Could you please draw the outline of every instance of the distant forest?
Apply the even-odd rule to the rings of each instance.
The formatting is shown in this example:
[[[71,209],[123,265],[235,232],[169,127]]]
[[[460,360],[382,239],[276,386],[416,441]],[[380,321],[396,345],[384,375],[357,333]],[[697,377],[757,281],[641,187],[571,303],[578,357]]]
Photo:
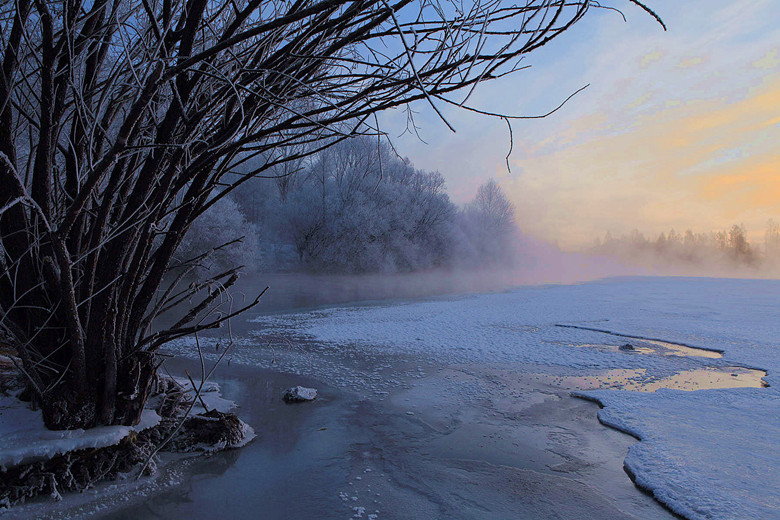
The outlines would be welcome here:
[[[474,200],[460,208],[450,200],[441,173],[416,169],[409,160],[400,158],[389,145],[374,138],[360,137],[345,140],[305,159],[288,162],[260,178],[250,178],[195,221],[179,248],[178,257],[187,258],[206,253],[197,270],[212,273],[231,265],[244,265],[248,271],[304,270],[314,272],[405,272],[441,267],[481,267],[511,262],[515,234],[514,207],[494,180],[479,186]],[[242,165],[241,175],[251,172],[259,158]],[[241,243],[220,246],[241,237]]]
[[[730,229],[705,233],[698,233],[688,230],[681,234],[673,230],[650,239],[636,229],[627,235],[613,237],[608,231],[603,239],[598,239],[589,252],[649,266],[696,266],[764,270],[774,270],[780,267],[780,223],[772,219],[768,221],[765,231],[763,243],[750,243],[747,238],[747,231],[744,225],[733,225]]]

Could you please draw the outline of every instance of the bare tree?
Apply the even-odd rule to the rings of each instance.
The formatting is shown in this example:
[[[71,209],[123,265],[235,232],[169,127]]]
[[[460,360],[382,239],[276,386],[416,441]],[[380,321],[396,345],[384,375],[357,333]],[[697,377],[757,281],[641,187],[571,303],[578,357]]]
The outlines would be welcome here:
[[[491,179],[479,187],[473,203],[473,208],[478,214],[483,222],[482,226],[486,232],[500,233],[505,231],[514,225],[514,205],[508,199],[499,185],[494,179]]]
[[[461,2],[396,0],[291,0],[220,2],[209,0],[11,0],[0,6],[0,43],[2,50],[0,98],[0,325],[15,343],[33,400],[41,407],[47,427],[61,429],[137,423],[156,373],[158,348],[171,339],[214,326],[258,301],[252,300],[216,315],[210,312],[237,278],[235,269],[221,273],[207,283],[180,288],[166,274],[198,261],[173,262],[174,254],[194,219],[252,176],[239,173],[241,164],[255,156],[265,159],[253,176],[358,133],[376,133],[374,114],[418,100],[464,104],[473,87],[519,69],[519,59],[566,31],[596,4],[588,1],[529,0],[514,4],[496,0]],[[190,310],[170,328],[155,330],[155,317],[185,305]],[[460,101],[447,97],[463,91]]]
[[[476,197],[459,212],[457,220],[458,241],[459,245],[456,249],[456,254],[464,265],[475,267],[491,265],[508,264],[513,261],[516,241],[515,210],[514,206],[494,179],[490,179],[478,187]]]

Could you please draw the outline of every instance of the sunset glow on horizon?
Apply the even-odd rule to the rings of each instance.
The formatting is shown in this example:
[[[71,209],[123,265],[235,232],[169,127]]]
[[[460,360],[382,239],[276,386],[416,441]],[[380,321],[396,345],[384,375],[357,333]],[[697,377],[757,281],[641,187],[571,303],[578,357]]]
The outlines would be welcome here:
[[[503,184],[516,204],[520,225],[541,237],[553,237],[566,247],[585,245],[606,232],[625,234],[636,228],[646,233],[690,229],[701,232],[727,228],[734,224],[745,224],[753,241],[761,241],[767,220],[780,215],[780,100],[780,77],[779,73],[764,85],[749,90],[744,98],[725,103],[714,98],[683,102],[672,102],[624,122],[624,126],[616,128],[605,122],[585,128],[585,122],[594,120],[588,116],[570,122],[569,131],[549,142],[542,142],[535,148],[527,147],[526,156],[511,163],[522,175],[501,175]]]
[[[514,122],[514,147],[508,172],[504,160],[509,142],[505,122],[446,111],[458,131],[455,135],[441,130],[438,121],[421,107],[422,135],[428,146],[405,136],[399,148],[419,167],[442,170],[455,201],[466,202],[484,179],[497,178],[517,207],[517,223],[523,231],[571,250],[586,247],[607,231],[616,236],[638,229],[649,237],[668,230],[707,232],[744,224],[753,243],[761,244],[768,219],[780,220],[780,26],[780,2],[730,2],[718,0],[681,3],[661,0],[653,5],[670,28],[667,32],[637,11],[626,12],[628,23],[613,12],[605,12],[537,55],[531,70],[485,88],[469,102],[482,108],[516,114],[541,114],[584,85],[591,85],[547,119]]]

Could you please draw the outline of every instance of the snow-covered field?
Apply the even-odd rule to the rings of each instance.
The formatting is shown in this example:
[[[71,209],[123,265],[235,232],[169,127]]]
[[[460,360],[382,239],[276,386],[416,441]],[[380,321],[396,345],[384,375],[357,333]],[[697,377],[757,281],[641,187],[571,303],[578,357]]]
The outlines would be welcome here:
[[[741,367],[767,370],[768,387],[713,389],[690,391],[663,389],[650,393],[618,389],[627,381],[603,376],[600,389],[581,392],[606,406],[598,413],[601,421],[642,439],[628,453],[625,464],[640,486],[649,490],[672,510],[690,519],[780,518],[780,450],[780,405],[778,369],[780,365],[780,281],[689,278],[629,278],[570,285],[523,288],[509,292],[436,301],[366,307],[346,307],[257,318],[258,327],[268,334],[276,333],[309,338],[328,348],[352,348],[434,360],[440,364],[477,363],[516,367],[530,365],[558,380],[627,369],[638,386],[697,369],[739,371]],[[724,352],[722,356],[680,356],[661,348],[651,354],[613,349],[627,340],[604,332],[665,341]],[[571,325],[602,330],[602,332],[561,326]]]

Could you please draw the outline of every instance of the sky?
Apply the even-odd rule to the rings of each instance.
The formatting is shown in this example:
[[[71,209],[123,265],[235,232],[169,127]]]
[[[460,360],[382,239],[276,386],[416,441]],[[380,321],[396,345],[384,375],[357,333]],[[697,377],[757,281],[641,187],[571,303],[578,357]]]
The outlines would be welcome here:
[[[515,204],[518,226],[527,233],[570,250],[586,247],[609,231],[614,237],[638,229],[650,236],[672,229],[707,232],[744,224],[752,241],[760,243],[769,218],[780,219],[780,0],[725,1],[721,0],[647,0],[669,27],[666,33],[653,19],[625,0],[610,3],[622,9],[628,21],[613,11],[594,10],[572,30],[525,60],[532,68],[484,86],[468,101],[477,108],[517,115],[534,115],[548,112],[580,87],[589,86],[548,118],[513,122],[513,150],[508,171],[505,158],[510,142],[505,122],[447,107],[440,108],[457,132],[452,134],[423,103],[414,106],[422,140],[408,134],[398,137],[406,119],[404,113],[387,114],[382,121],[400,153],[409,157],[417,167],[443,172],[452,200],[462,204],[472,198],[479,184],[495,177]]]

